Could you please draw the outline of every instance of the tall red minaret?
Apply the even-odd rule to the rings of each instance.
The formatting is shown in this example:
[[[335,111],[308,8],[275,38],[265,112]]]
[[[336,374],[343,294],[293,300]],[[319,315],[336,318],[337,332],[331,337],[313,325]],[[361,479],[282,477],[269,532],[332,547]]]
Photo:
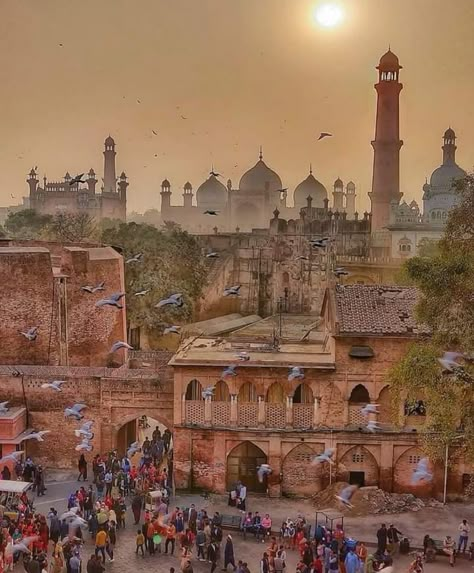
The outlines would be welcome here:
[[[377,94],[377,109],[375,135],[375,139],[371,142],[374,152],[372,191],[369,195],[371,201],[372,223],[372,231],[376,231],[386,227],[389,222],[390,204],[394,199],[398,203],[401,197],[399,172],[400,164],[400,150],[403,144],[399,132],[399,95],[403,87],[399,80],[399,71],[401,67],[397,56],[389,50],[382,57],[377,68],[379,72],[379,80],[375,87]]]

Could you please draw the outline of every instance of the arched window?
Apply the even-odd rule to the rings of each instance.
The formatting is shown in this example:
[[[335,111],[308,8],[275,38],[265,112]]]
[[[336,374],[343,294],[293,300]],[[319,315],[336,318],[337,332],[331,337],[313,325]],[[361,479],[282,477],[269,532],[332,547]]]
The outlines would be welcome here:
[[[238,401],[244,403],[257,402],[257,393],[254,385],[249,382],[245,382],[240,388],[238,396]]]
[[[293,397],[293,404],[313,404],[314,401],[312,389],[305,383],[301,383],[295,390]]]
[[[280,404],[285,402],[285,395],[284,390],[281,384],[275,381],[269,388],[267,392],[267,402],[272,403],[280,403]]]
[[[202,391],[203,391],[201,383],[196,379],[192,379],[189,383],[186,390],[185,400],[193,401],[198,400],[203,400],[202,395]]]
[[[365,404],[370,403],[370,397],[368,392],[365,386],[358,384],[352,391],[349,400],[350,403],[357,404]]]
[[[284,272],[282,276],[282,281],[284,286],[288,286],[289,284],[289,274],[288,272]]]
[[[215,391],[212,399],[213,401],[226,402],[230,401],[230,395],[228,387],[225,381],[221,380],[216,384],[215,389]]]

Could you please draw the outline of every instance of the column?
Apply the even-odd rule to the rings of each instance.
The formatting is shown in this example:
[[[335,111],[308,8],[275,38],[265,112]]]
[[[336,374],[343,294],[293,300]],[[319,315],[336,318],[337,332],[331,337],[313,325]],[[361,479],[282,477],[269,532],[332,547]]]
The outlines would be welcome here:
[[[293,425],[293,397],[291,396],[287,396],[286,407],[286,427],[290,429]]]
[[[186,424],[187,420],[186,419],[186,400],[185,398],[186,394],[184,393],[182,394],[181,407],[181,422],[182,424]]]
[[[265,403],[264,396],[258,396],[258,423],[259,427],[261,427],[265,426]]]
[[[238,395],[234,394],[231,394],[230,397],[231,400],[230,405],[230,422],[231,426],[235,426],[234,427],[238,425]]]
[[[208,426],[212,425],[212,399],[210,396],[205,398],[204,411],[204,423],[207,427]]]
[[[314,400],[313,422],[313,427],[315,428],[319,427],[320,423],[320,410],[321,398],[319,397],[315,397]]]

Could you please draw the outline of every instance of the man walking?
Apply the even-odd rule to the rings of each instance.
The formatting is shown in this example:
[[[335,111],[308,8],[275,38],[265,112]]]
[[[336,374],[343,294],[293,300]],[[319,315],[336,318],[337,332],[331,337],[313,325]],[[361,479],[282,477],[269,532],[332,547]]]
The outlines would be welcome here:
[[[377,532],[377,553],[381,555],[383,555],[386,549],[387,545],[387,529],[385,524],[383,523]]]
[[[233,565],[232,566],[234,571],[236,570],[233,543],[231,535],[228,535],[226,541],[224,552],[224,566],[223,571],[227,570],[229,564]]]
[[[397,553],[399,546],[399,536],[404,535],[392,524],[390,524],[387,533],[388,548],[391,555],[393,556]]]

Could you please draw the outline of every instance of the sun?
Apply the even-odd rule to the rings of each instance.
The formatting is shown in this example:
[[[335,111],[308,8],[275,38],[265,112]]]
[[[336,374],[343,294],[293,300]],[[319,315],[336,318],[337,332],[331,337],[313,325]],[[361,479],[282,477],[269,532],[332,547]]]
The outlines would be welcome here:
[[[336,27],[339,23],[340,24],[344,17],[344,12],[340,5],[333,3],[325,3],[316,7],[314,11],[314,18],[317,23],[322,26],[328,28]]]

